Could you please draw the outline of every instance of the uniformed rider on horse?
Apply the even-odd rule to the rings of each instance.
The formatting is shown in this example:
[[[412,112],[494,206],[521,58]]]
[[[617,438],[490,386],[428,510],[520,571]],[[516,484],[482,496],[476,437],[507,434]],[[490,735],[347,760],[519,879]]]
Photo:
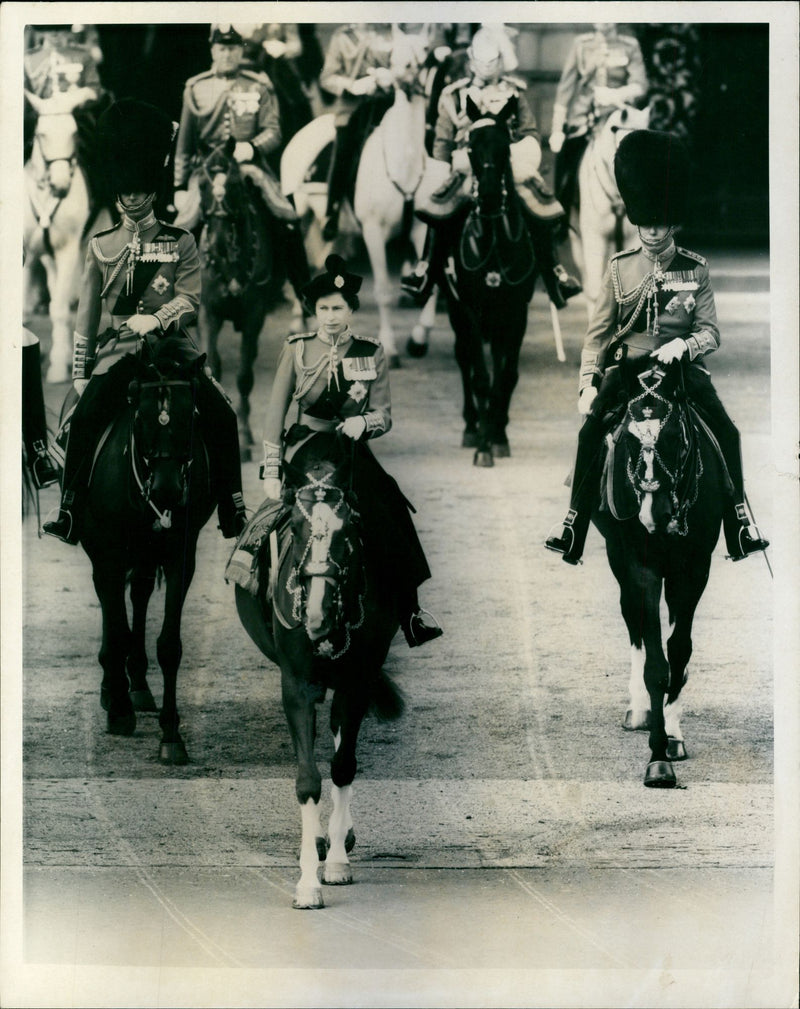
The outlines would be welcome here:
[[[619,33],[615,23],[596,23],[594,32],[579,35],[573,43],[556,90],[549,146],[555,154],[555,194],[568,215],[575,201],[578,168],[592,130],[603,123],[615,109],[628,105],[640,105],[646,97],[648,84],[642,53],[638,41],[632,36]]]
[[[713,386],[704,360],[720,346],[720,334],[707,261],[701,256],[675,245],[674,231],[684,221],[690,189],[689,155],[680,137],[659,131],[639,130],[625,135],[615,157],[615,176],[630,222],[638,227],[641,245],[612,256],[582,352],[579,386],[579,412],[586,417],[579,435],[570,506],[561,532],[546,539],[546,548],[562,553],[564,561],[574,565],[581,560],[592,511],[598,502],[601,448],[605,433],[604,416],[627,402],[620,364],[626,357],[650,355],[658,363],[686,360],[689,366],[684,369],[687,398],[716,437],[730,477],[733,493],[724,497],[723,526],[729,556],[734,562],[769,546],[750,522],[746,508],[739,432],[725,410]]]
[[[87,492],[91,464],[99,437],[125,405],[128,388],[141,366],[137,352],[144,343],[176,363],[192,364],[201,356],[185,328],[195,319],[200,297],[200,263],[195,241],[189,232],[157,219],[151,207],[164,182],[164,169],[171,148],[173,123],[154,106],[124,98],[104,113],[98,125],[98,143],[107,160],[107,172],[117,194],[120,224],[93,237],[87,250],[74,337],[72,380],[79,399],[71,417],[62,484],[62,503],[57,519],[44,524],[44,531],[74,545],[81,536],[81,511]],[[198,375],[199,425],[209,451],[212,478],[219,503],[220,526],[225,537],[237,536],[245,524],[236,415],[221,388],[202,369]],[[111,315],[110,328],[98,335],[103,308]]]
[[[414,272],[404,277],[401,283],[403,290],[421,302],[425,302],[440,279],[463,207],[470,202],[471,173],[467,149],[470,121],[467,111],[467,98],[471,99],[481,112],[497,113],[511,100],[516,99],[519,108],[510,123],[512,133],[511,162],[514,181],[526,211],[524,217],[530,233],[538,267],[549,296],[557,308],[563,308],[568,298],[580,292],[581,286],[557,260],[555,229],[565,214],[538,172],[541,156],[536,120],[525,95],[526,82],[508,72],[518,66],[513,45],[504,29],[484,26],[475,35],[470,46],[467,75],[447,86],[440,96],[432,156],[428,170],[437,172],[444,180],[426,205],[417,210],[417,215],[429,225],[423,255]]]
[[[201,223],[202,213],[200,182],[206,159],[217,152],[224,162],[227,145],[232,146],[232,157],[239,165],[241,173],[253,183],[279,233],[289,279],[298,294],[308,279],[308,267],[295,207],[281,192],[279,183],[268,164],[267,158],[281,147],[282,139],[279,106],[273,85],[265,74],[241,67],[244,51],[244,39],[232,24],[214,24],[210,34],[212,68],[189,79],[185,85],[174,167],[174,203],[178,213],[174,223],[195,233]]]

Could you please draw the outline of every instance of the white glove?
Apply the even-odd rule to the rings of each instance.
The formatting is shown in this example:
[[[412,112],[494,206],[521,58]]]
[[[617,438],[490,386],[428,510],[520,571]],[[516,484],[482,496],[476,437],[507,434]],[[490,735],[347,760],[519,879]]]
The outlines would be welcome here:
[[[378,86],[383,89],[388,89],[394,87],[394,76],[390,68],[380,67],[374,71],[374,77]]]
[[[354,80],[348,85],[347,89],[349,93],[355,96],[362,96],[371,95],[376,91],[377,83],[374,77],[365,77],[358,80]]]
[[[189,198],[187,189],[179,189],[174,192],[173,203],[177,212],[181,213],[186,206]]]
[[[252,161],[254,154],[254,149],[252,143],[245,141],[240,141],[236,143],[233,153],[233,157],[238,163]]]
[[[263,42],[263,48],[269,56],[276,59],[282,56],[286,51],[287,47],[285,42],[279,39],[269,39]]]
[[[680,360],[687,351],[688,347],[685,341],[681,338],[677,337],[653,351],[650,357],[654,357],[664,364],[668,364],[676,360]]]
[[[465,148],[461,148],[454,151],[451,162],[453,171],[460,172],[465,174],[469,173],[471,169],[468,152]]]
[[[159,321],[155,315],[136,314],[130,317],[125,324],[136,335],[143,336],[161,327]]]
[[[452,50],[449,46],[444,45],[436,47],[433,51],[433,56],[437,63],[442,63],[451,54]]]
[[[600,107],[619,106],[623,105],[624,101],[619,93],[618,89],[600,86],[595,86],[593,94],[595,104]]]
[[[532,135],[510,145],[510,157],[513,176],[515,183],[521,184],[526,182],[536,174],[540,166],[541,160],[541,149],[538,141]]]
[[[564,133],[560,131],[551,133],[548,143],[551,151],[556,154],[561,151],[565,138]]]
[[[76,379],[72,382],[76,392],[79,397],[82,395],[86,388],[89,383],[89,379]]]
[[[589,415],[593,403],[598,393],[597,387],[589,386],[580,391],[578,405],[578,413],[584,416]]]
[[[262,480],[262,488],[264,496],[272,500],[280,500],[282,495],[282,484],[280,478],[269,477]]]
[[[337,426],[337,430],[347,437],[357,440],[363,435],[366,430],[367,424],[365,418],[360,415],[347,418],[344,422]]]

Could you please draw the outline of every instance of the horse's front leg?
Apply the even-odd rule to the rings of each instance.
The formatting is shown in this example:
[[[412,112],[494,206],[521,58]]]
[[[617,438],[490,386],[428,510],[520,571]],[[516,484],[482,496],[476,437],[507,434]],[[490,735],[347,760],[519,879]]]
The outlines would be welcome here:
[[[324,869],[323,882],[330,885],[348,884],[352,882],[352,871],[348,856],[355,843],[351,812],[352,784],[357,772],[356,746],[361,724],[366,713],[366,697],[342,690],[335,693],[331,709],[331,729],[334,735],[335,751],[331,764],[333,811],[329,821],[328,833],[330,845]]]
[[[181,622],[184,603],[195,572],[196,537],[186,536],[176,542],[176,548],[164,564],[166,585],[164,615],[160,633],[157,642],[157,655],[163,678],[163,701],[159,719],[162,735],[159,751],[159,759],[162,764],[175,765],[184,765],[188,763],[188,755],[179,730],[180,718],[177,705],[177,676],[182,656]]]
[[[72,344],[70,320],[71,316],[70,304],[72,296],[74,279],[79,259],[79,235],[75,239],[56,249],[53,258],[45,256],[41,259],[46,269],[50,299],[50,318],[52,326],[52,340],[46,377],[47,383],[59,383],[68,381],[70,377],[72,358]]]
[[[663,651],[660,613],[661,593],[660,577],[653,572],[646,571],[641,582],[640,602],[641,642],[644,646],[644,681],[650,700],[650,732],[648,741],[651,752],[651,758],[646,771],[644,782],[647,787],[674,787],[676,783],[674,772],[667,753],[668,739],[665,724],[664,703],[670,684],[670,668]]]
[[[130,591],[132,608],[131,643],[126,665],[131,699],[135,710],[147,712],[155,712],[157,707],[146,677],[148,666],[145,637],[148,605],[155,586],[155,573],[151,565],[142,565],[133,572],[130,583]]]
[[[125,559],[107,550],[101,558],[93,558],[93,581],[102,612],[102,640],[98,658],[104,673],[101,685],[101,705],[107,713],[107,730],[109,734],[129,736],[133,734],[136,724],[136,717],[129,693],[129,686],[125,668],[126,657],[130,646],[130,634],[125,599]]]
[[[254,364],[258,355],[260,333],[266,313],[266,306],[261,298],[254,298],[253,303],[248,309],[242,332],[240,359],[236,382],[239,398],[237,409],[237,416],[239,435],[240,457],[242,462],[250,461],[252,445],[254,441],[249,422],[250,412],[250,397],[254,384]]]
[[[505,458],[510,456],[510,449],[507,436],[507,429],[511,399],[519,378],[519,357],[527,323],[527,301],[514,312],[509,311],[502,330],[496,334],[492,344],[493,374],[492,390],[487,421],[493,456]]]
[[[379,336],[390,368],[398,368],[400,363],[391,322],[391,310],[392,292],[386,257],[386,243],[388,239],[388,230],[379,218],[370,218],[362,222],[362,235],[367,248],[373,273],[375,297],[379,315]]]
[[[435,324],[437,297],[436,288],[422,309],[417,321],[412,328],[411,334],[406,349],[411,357],[422,357],[427,353],[430,334]],[[411,237],[417,256],[418,261],[422,258],[425,239],[426,228],[422,221],[415,220],[411,233]]]
[[[207,363],[213,376],[217,381],[221,381],[222,371],[222,363],[218,348],[218,339],[223,320],[221,316],[215,312],[206,304],[205,300],[202,300],[198,311],[198,332],[200,337],[201,349],[207,354]],[[213,282],[211,277],[204,277],[204,282],[210,286]]]
[[[321,793],[321,778],[314,755],[316,732],[316,705],[324,700],[325,690],[323,685],[311,682],[303,673],[303,669],[294,669],[298,655],[309,673],[310,659],[304,655],[305,644],[301,643],[296,653],[290,657],[281,645],[282,701],[293,744],[297,762],[296,793],[301,809],[302,832],[300,854],[300,878],[296,886],[293,907],[297,909],[314,909],[324,907],[318,872],[320,859],[324,856],[325,844],[320,825],[319,804]]]

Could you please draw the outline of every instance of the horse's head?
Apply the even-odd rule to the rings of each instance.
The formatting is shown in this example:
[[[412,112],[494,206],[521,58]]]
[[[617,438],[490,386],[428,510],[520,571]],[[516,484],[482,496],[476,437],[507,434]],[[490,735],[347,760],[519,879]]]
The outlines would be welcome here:
[[[162,527],[168,527],[170,521],[163,518],[175,508],[187,504],[189,472],[197,426],[196,411],[196,379],[190,374],[171,375],[148,369],[143,376],[129,384],[128,399],[133,411],[133,434],[132,457],[135,477],[145,499],[159,515]],[[202,362],[202,358],[191,367],[195,370]]]
[[[321,655],[332,655],[335,649],[331,639],[340,639],[348,630],[347,618],[353,615],[353,601],[349,598],[353,588],[351,575],[356,568],[355,561],[358,556],[357,514],[349,487],[350,463],[343,457],[338,461],[308,457],[299,464],[284,463],[284,475],[288,501],[292,503],[291,522],[293,546],[293,578],[304,602],[304,618],[306,633]]]
[[[599,154],[611,162],[622,139],[629,133],[633,131],[647,129],[649,121],[650,110],[648,106],[642,109],[631,106],[624,106],[614,110],[605,118],[597,122],[600,129],[596,129],[595,138]]]
[[[499,213],[504,210],[509,192],[513,190],[510,160],[510,147],[511,139],[508,122],[517,112],[518,101],[516,97],[509,99],[498,112],[482,113],[468,95],[466,105],[467,113],[471,122],[468,134],[468,153],[474,179],[474,185],[479,211],[486,214]]]
[[[237,162],[220,149],[204,162],[200,174],[200,190],[202,214],[205,223],[200,250],[204,264],[212,270],[230,295],[239,296],[248,282],[248,272],[252,269],[254,250],[247,247],[252,236],[248,223],[253,212],[253,200],[247,191],[247,183]]]
[[[37,116],[31,159],[41,177],[41,183],[47,185],[54,197],[63,198],[69,192],[77,163],[76,148],[77,128],[73,113],[74,104],[68,91],[44,100],[32,93],[26,91],[26,97],[36,112]]]
[[[680,485],[683,479],[683,458],[686,448],[684,417],[680,404],[682,397],[681,366],[679,362],[666,366],[643,359],[627,365],[629,398],[623,424],[627,445],[626,480],[639,502],[639,519],[649,532],[660,531],[678,532]]]
[[[401,26],[392,24],[392,48],[389,68],[393,76],[395,88],[401,90],[409,97],[415,92],[423,94],[422,74],[431,44],[433,26],[426,24]]]

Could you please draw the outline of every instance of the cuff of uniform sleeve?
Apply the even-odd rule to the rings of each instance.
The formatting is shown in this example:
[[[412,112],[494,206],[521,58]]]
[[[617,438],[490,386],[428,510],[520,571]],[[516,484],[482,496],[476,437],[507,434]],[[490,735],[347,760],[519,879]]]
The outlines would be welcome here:
[[[713,336],[708,331],[700,331],[685,339],[690,360],[694,361],[696,358],[701,357],[717,348],[717,344]]]
[[[385,419],[379,411],[372,411],[363,415],[366,425],[365,433],[367,437],[384,433],[386,429]]]

